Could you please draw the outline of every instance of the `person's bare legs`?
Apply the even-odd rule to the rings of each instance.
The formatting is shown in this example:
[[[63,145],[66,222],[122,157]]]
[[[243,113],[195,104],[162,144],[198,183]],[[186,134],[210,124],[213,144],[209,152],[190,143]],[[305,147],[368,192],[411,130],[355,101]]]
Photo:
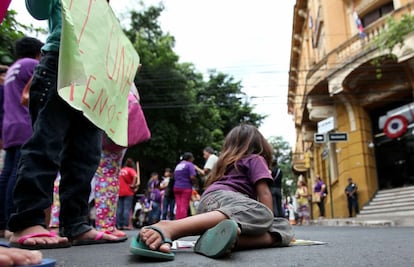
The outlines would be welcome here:
[[[228,217],[222,213],[218,211],[213,211],[211,212],[203,213],[177,220],[171,221],[164,220],[157,223],[151,226],[159,228],[163,232],[165,237],[174,240],[178,239],[182,237],[194,235],[200,235],[205,231],[215,226],[222,221],[228,219]],[[162,239],[159,233],[149,228],[144,228],[140,231],[140,235],[142,239],[149,248],[153,250],[158,250],[162,252],[169,253],[170,251],[170,244],[162,244]]]
[[[3,247],[0,246],[0,266],[4,266],[31,265],[38,264],[42,262],[42,255],[40,251],[33,251],[15,248],[11,248]]]
[[[67,238],[56,235],[55,237],[32,237],[27,239],[22,243],[25,245],[33,246],[37,245],[54,244],[67,243],[69,242]],[[49,234],[50,232],[42,226],[40,225],[34,225],[36,226],[32,226],[20,231],[14,232],[10,238],[10,243],[18,243],[18,240],[22,237],[27,235],[36,234]]]

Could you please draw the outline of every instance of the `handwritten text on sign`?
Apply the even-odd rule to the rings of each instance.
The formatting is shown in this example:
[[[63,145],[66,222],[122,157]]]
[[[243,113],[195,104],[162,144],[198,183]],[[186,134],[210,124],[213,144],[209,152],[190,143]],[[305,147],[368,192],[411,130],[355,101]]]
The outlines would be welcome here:
[[[63,17],[63,23],[60,52],[58,81],[59,95],[75,108],[83,111],[86,117],[99,127],[104,130],[116,144],[127,146],[128,108],[127,96],[136,74],[139,63],[139,57],[135,49],[123,32],[113,12],[105,0],[61,0]]]

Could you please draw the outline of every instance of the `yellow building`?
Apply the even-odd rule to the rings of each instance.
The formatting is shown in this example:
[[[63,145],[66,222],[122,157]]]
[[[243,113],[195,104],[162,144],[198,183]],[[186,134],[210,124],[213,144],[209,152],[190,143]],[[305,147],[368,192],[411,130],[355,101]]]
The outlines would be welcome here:
[[[307,177],[310,190],[313,185],[315,176],[320,175],[328,186],[329,192],[325,205],[327,213],[326,217],[348,217],[347,202],[344,190],[348,183],[347,178],[352,177],[359,189],[359,205],[361,209],[379,189],[398,187],[414,183],[414,106],[413,102],[414,84],[414,33],[405,34],[403,46],[397,44],[392,51],[393,57],[385,57],[390,52],[376,46],[375,38],[389,27],[388,18],[392,16],[398,23],[405,14],[414,14],[414,1],[402,0],[297,0],[294,9],[288,96],[288,112],[293,115],[297,134],[293,163],[293,169]],[[319,216],[318,209],[313,204],[313,216]],[[356,27],[359,19],[362,27]]]

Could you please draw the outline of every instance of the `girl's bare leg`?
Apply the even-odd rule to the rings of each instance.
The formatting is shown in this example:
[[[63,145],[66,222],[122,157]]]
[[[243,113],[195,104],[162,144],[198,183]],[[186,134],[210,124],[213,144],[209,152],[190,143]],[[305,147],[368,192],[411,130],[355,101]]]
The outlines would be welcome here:
[[[171,240],[175,240],[185,236],[200,235],[205,231],[215,226],[222,221],[228,219],[226,215],[218,211],[213,211],[211,212],[203,213],[177,220],[171,221],[161,221],[151,226],[159,228],[164,234],[166,238],[170,238]],[[154,250],[158,250],[166,253],[170,252],[170,244],[162,244],[162,239],[159,233],[149,228],[143,228],[140,233],[141,238],[150,249]]]
[[[277,245],[282,240],[276,235],[272,234],[268,232],[258,236],[254,235],[255,236],[240,235],[238,241],[236,249],[238,250],[251,249],[262,248],[271,247]]]

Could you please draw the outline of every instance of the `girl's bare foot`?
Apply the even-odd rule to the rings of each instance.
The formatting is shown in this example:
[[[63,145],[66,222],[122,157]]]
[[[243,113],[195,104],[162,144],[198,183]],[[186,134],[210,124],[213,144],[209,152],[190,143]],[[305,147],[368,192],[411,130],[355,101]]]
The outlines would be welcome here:
[[[40,251],[34,251],[15,248],[0,247],[0,266],[8,266],[33,265],[38,264],[42,262],[42,255]]]
[[[169,253],[171,252],[171,248],[170,244],[166,243],[163,242],[163,239],[160,233],[153,229],[143,227],[140,232],[140,237],[151,250],[159,250],[160,252]],[[172,237],[168,227],[167,226],[165,221],[162,221],[150,226],[158,228],[163,234],[165,236],[163,237],[168,239],[172,239]]]

